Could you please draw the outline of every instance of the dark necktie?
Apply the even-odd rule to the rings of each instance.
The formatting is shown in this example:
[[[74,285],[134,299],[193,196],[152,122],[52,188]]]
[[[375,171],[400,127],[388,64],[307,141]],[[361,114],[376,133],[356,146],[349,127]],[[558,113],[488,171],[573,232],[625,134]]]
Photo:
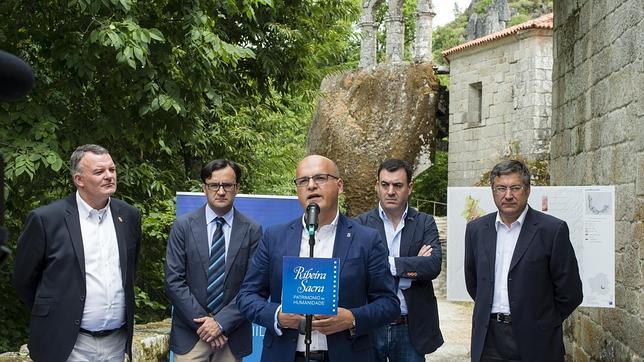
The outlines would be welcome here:
[[[214,314],[220,310],[223,306],[224,279],[225,265],[225,240],[223,230],[224,219],[220,217],[215,218],[216,229],[213,235],[212,242],[210,249],[208,274],[207,301],[207,306],[210,312]]]

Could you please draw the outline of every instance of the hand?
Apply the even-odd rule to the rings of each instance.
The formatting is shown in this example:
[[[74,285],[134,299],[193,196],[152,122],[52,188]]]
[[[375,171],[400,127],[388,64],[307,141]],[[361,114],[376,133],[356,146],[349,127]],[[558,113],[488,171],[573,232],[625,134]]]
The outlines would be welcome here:
[[[418,254],[418,256],[431,256],[431,253],[432,249],[431,245],[423,245],[419,251]]]
[[[216,338],[222,335],[222,331],[219,325],[213,318],[209,316],[194,319],[194,322],[203,324],[197,329],[197,334],[199,335],[200,339],[207,343],[211,342]]]
[[[225,335],[221,334],[221,335],[213,339],[210,343],[211,349],[213,350],[217,350],[224,347],[226,344],[228,339],[227,338]]]
[[[283,313],[281,310],[278,313],[278,320],[279,326],[283,328],[287,328],[298,329],[301,321],[305,320],[305,316],[298,314]]]
[[[356,319],[350,310],[342,308],[338,308],[338,314],[334,316],[320,315],[315,315],[312,324],[312,329],[320,332],[323,334],[328,335],[347,330],[353,327],[353,321]]]

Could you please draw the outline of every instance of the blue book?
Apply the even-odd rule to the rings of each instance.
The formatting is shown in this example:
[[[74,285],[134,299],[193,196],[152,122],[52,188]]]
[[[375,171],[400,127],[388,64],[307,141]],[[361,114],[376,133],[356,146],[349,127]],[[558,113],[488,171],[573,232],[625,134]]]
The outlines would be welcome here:
[[[282,308],[284,313],[329,315],[337,315],[339,279],[339,258],[308,258],[288,256],[283,256]]]

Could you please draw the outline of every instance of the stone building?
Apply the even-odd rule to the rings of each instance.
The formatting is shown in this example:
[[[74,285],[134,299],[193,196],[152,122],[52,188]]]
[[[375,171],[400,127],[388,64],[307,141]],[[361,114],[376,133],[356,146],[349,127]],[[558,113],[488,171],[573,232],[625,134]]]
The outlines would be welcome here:
[[[644,220],[644,109],[643,105],[644,33],[644,7],[641,0],[619,0],[603,2],[589,0],[555,1],[554,61],[553,76],[553,108],[550,171],[552,185],[616,185],[615,256],[616,308],[579,308],[567,322],[564,329],[569,359],[576,361],[644,361]]]
[[[449,130],[448,177],[450,186],[472,186],[503,156],[518,151],[527,159],[539,160],[548,158],[551,120],[551,92],[553,13],[529,21],[460,45],[444,51],[443,56],[450,62],[449,105]]]

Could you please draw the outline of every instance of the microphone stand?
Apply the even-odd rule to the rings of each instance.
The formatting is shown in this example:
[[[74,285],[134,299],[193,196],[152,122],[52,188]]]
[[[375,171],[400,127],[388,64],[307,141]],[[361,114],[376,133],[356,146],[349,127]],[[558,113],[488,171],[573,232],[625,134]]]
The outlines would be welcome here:
[[[312,321],[313,315],[309,314],[305,314],[305,337],[304,341],[305,343],[305,358],[306,362],[310,362],[310,346],[312,342],[312,336],[311,338],[312,330]],[[315,233],[315,226],[309,226],[309,247],[310,245],[309,253],[309,257],[312,258],[314,257]]]

